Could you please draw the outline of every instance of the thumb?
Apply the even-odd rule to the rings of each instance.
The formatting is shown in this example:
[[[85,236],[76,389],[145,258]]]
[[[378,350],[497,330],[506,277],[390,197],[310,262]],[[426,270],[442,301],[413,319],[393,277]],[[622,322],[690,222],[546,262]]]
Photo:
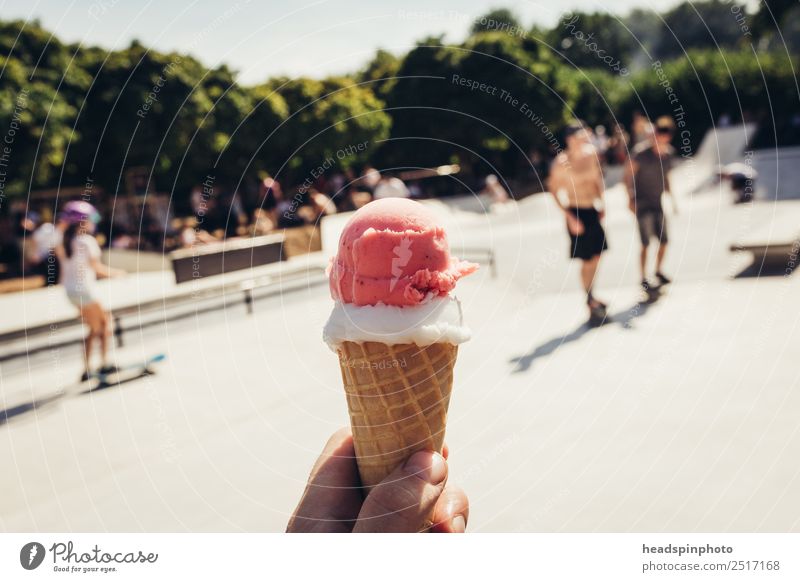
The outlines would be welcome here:
[[[398,468],[372,490],[363,503],[353,532],[418,532],[430,526],[435,505],[443,491],[448,469],[445,459],[438,453],[427,451],[419,451],[411,456],[404,465]]]

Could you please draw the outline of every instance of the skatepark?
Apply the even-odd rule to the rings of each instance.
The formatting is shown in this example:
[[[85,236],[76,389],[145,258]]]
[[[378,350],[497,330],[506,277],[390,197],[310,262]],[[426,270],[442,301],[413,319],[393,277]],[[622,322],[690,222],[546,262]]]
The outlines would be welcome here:
[[[458,287],[473,339],[459,350],[446,439],[450,450],[450,478],[465,488],[471,502],[470,532],[799,531],[800,373],[796,365],[800,333],[800,278],[748,249],[795,242],[800,234],[800,194],[785,185],[797,183],[797,167],[780,166],[780,179],[766,178],[754,203],[735,206],[726,186],[699,181],[716,167],[742,158],[747,129],[734,129],[673,176],[680,212],[669,216],[671,244],[666,264],[675,281],[655,300],[645,301],[638,286],[638,238],[621,184],[610,185],[606,195],[609,251],[601,264],[596,293],[610,304],[611,321],[597,329],[587,328],[576,268],[568,259],[563,221],[549,195],[539,194],[484,212],[474,198],[433,203],[446,223],[455,255],[476,256],[484,267]],[[139,362],[159,352],[167,356],[152,375],[87,393],[75,384],[80,373],[80,347],[70,341],[78,329],[15,339],[0,347],[0,459],[8,476],[0,504],[0,529],[13,531],[282,531],[302,492],[307,474],[328,436],[348,421],[337,358],[322,341],[321,331],[332,306],[323,274],[336,226],[323,226],[323,251],[250,272],[222,275],[212,284],[223,290],[132,316],[122,345],[112,352],[116,362]],[[70,306],[60,294],[43,289],[0,297],[4,333],[70,316]],[[103,283],[103,299],[111,307],[158,301],[178,292],[171,272],[155,271]],[[255,277],[268,281],[252,292],[252,304],[245,304],[242,283]],[[760,153],[765,168],[778,158]],[[492,256],[495,270],[481,259]]]

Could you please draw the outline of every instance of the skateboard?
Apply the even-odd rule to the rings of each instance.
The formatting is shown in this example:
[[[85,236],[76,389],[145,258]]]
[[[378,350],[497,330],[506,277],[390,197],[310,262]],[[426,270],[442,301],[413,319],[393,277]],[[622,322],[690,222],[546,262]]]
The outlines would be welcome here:
[[[94,379],[98,384],[85,392],[90,392],[132,381],[137,379],[155,374],[155,372],[151,366],[166,359],[166,355],[162,353],[146,358],[145,360],[125,365],[119,366],[116,371],[109,373],[94,372],[90,376],[90,380]]]

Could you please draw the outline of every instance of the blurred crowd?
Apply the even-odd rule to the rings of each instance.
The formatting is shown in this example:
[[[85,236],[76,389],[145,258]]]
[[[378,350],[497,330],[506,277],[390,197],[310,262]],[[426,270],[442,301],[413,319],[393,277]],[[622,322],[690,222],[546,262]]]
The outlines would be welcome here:
[[[367,164],[359,173],[351,170],[318,176],[313,182],[290,188],[287,192],[279,181],[269,176],[262,177],[250,195],[210,182],[198,184],[189,195],[189,211],[182,217],[174,216],[169,195],[156,193],[143,196],[120,196],[110,199],[96,190],[91,200],[101,213],[95,236],[102,247],[140,251],[164,252],[241,237],[253,237],[297,227],[316,227],[323,216],[355,210],[375,199],[391,197],[420,198],[437,195],[423,181],[436,172],[420,177],[420,172],[411,172],[406,180],[392,173],[382,172]],[[59,216],[62,205],[48,201],[37,204],[20,200],[13,203],[9,213],[0,216],[0,279],[36,275],[47,276],[47,255],[57,243],[65,227]],[[510,199],[507,191],[495,176],[488,176],[483,182],[484,189],[495,202]]]
[[[420,198],[433,193],[423,190],[418,180],[405,181],[393,174],[380,172],[371,166],[365,166],[360,173],[352,171],[319,176],[311,183],[285,190],[279,181],[269,176],[262,177],[251,193],[241,193],[232,188],[207,182],[197,185],[189,195],[189,211],[176,218],[169,195],[156,193],[136,196],[119,196],[110,199],[101,192],[94,191],[90,201],[98,208],[100,216],[96,234],[99,243],[102,247],[140,251],[164,252],[241,237],[259,236],[290,228],[318,225],[322,217],[339,212],[356,210],[373,199],[389,197]],[[48,275],[47,254],[57,245],[65,226],[60,217],[64,204],[55,204],[50,200],[38,203],[19,200],[13,202],[8,212],[0,216],[0,279],[35,275]]]

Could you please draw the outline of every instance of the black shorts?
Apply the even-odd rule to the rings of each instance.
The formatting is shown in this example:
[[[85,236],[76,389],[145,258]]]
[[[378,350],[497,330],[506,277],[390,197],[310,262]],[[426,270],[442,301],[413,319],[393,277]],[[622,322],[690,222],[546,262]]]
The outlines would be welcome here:
[[[667,223],[662,209],[645,209],[637,211],[636,216],[642,245],[647,247],[651,239],[656,239],[661,244],[666,244],[668,240]]]
[[[566,210],[578,218],[583,225],[584,231],[581,235],[574,235],[569,231],[570,241],[570,257],[584,260],[588,260],[599,255],[604,251],[608,249],[605,233],[600,221],[599,212],[593,208],[577,208],[571,207]]]

